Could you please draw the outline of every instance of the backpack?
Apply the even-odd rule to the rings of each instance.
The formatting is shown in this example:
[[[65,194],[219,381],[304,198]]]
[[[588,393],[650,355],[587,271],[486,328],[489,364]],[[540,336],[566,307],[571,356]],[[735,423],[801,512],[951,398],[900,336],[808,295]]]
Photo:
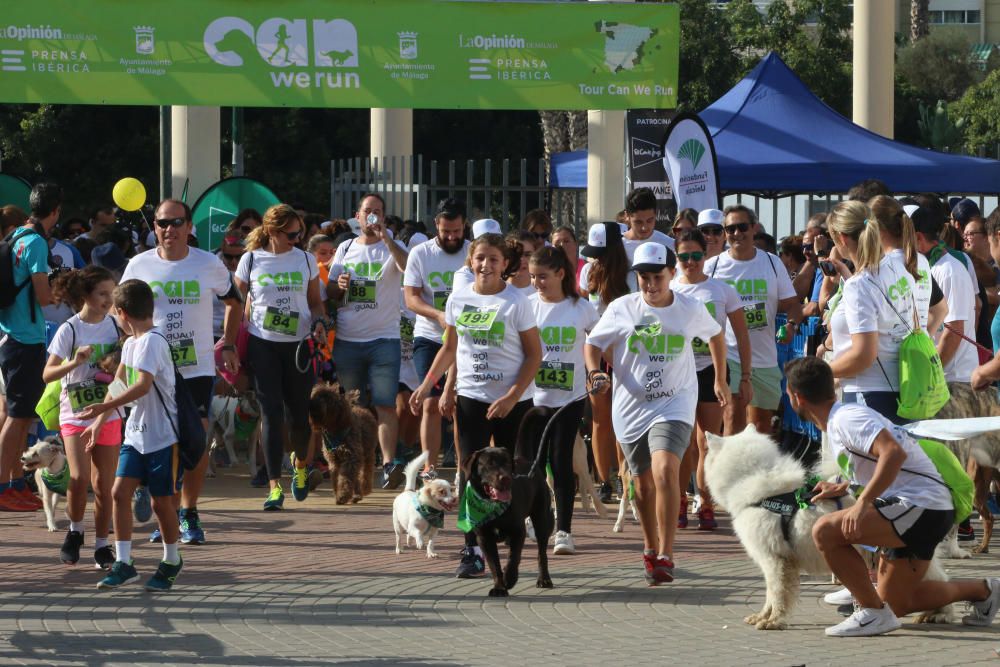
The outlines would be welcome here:
[[[174,392],[176,407],[176,423],[170,416],[161,393],[154,380],[153,387],[167,415],[167,419],[177,439],[180,461],[185,470],[192,470],[199,464],[205,453],[206,447],[206,435],[197,406],[190,391],[173,360],[172,354],[171,359],[174,370],[175,387]],[[165,336],[156,332],[162,339],[170,345]]]
[[[899,373],[898,384],[898,402],[897,416],[910,420],[932,419],[950,399],[950,393],[944,373],[943,366],[932,339],[920,325],[916,305],[915,296],[913,302],[914,314],[913,327],[906,321],[877,282],[872,281],[909,332],[901,342],[898,352]],[[880,360],[876,359],[891,389],[892,383],[885,372]]]
[[[30,285],[32,279],[30,275],[18,285],[14,278],[15,250],[16,243],[29,234],[39,234],[34,229],[22,227],[14,230],[0,241],[0,309],[9,308],[14,304],[18,295],[27,286],[29,290],[29,296],[32,300],[31,315],[31,321],[35,323],[35,310],[33,306],[33,290]],[[25,234],[14,236],[22,229],[26,230]]]

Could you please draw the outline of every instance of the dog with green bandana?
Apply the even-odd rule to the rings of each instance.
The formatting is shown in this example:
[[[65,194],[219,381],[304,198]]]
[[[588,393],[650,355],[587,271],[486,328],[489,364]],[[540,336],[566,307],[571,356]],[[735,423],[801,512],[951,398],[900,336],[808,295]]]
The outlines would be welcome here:
[[[70,475],[68,461],[62,446],[56,437],[51,439],[38,441],[22,455],[21,461],[26,472],[33,472],[38,490],[43,502],[47,528],[49,532],[55,532],[57,528],[55,521],[55,513],[60,497],[65,497]]]
[[[401,554],[405,547],[409,546],[411,538],[418,549],[426,548],[427,558],[436,558],[438,555],[434,548],[434,537],[444,525],[445,512],[453,510],[457,502],[457,496],[449,482],[442,479],[426,480],[420,490],[416,489],[417,472],[422,469],[428,458],[426,451],[405,467],[405,485],[403,490],[395,499],[393,505],[393,526],[396,538],[395,554]]]

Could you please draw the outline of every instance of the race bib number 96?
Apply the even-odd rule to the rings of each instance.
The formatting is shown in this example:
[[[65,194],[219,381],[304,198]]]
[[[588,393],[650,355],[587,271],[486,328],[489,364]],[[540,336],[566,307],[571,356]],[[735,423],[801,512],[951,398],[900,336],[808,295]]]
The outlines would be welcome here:
[[[745,306],[743,310],[746,323],[749,330],[758,330],[766,328],[768,324],[765,303],[758,303],[751,306]]]

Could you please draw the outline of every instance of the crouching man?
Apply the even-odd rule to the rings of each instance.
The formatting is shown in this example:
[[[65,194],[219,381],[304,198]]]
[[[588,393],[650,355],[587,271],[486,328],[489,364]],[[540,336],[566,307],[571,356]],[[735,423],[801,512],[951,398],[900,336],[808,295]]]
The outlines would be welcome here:
[[[793,408],[802,419],[812,422],[829,436],[830,453],[850,477],[839,483],[821,482],[815,487],[816,499],[843,496],[853,484],[864,488],[853,507],[823,516],[814,526],[813,539],[832,571],[854,596],[856,612],[840,624],[825,629],[828,636],[872,636],[890,632],[900,627],[899,617],[918,612],[934,610],[959,601],[971,602],[971,613],[963,618],[965,625],[990,626],[1000,604],[1000,578],[977,580],[930,581],[925,579],[936,545],[946,536],[954,522],[954,510],[949,488],[919,444],[903,430],[866,406],[836,402],[831,367],[816,357],[804,357],[786,364],[787,391]],[[877,588],[870,582],[866,565],[854,545],[882,547],[884,561]]]

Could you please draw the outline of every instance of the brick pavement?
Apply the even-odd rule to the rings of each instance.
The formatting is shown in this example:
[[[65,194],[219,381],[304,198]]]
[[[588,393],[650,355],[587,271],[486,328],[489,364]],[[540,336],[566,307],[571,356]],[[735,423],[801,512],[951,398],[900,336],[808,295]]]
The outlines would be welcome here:
[[[742,624],[742,617],[763,603],[763,578],[732,535],[724,515],[717,534],[681,531],[677,547],[678,580],[672,585],[649,589],[641,579],[639,526],[628,522],[624,534],[611,533],[612,520],[578,513],[573,523],[579,554],[550,559],[556,589],[534,589],[534,558],[526,557],[521,581],[508,600],[486,599],[487,581],[452,578],[461,541],[451,515],[438,541],[442,558],[433,562],[417,551],[395,556],[390,520],[392,494],[379,491],[356,507],[335,507],[327,485],[300,505],[287,496],[285,513],[262,513],[263,492],[247,487],[246,477],[231,472],[209,483],[201,509],[210,544],[184,548],[185,568],[173,593],[153,597],[137,587],[108,594],[94,590],[99,575],[85,559],[72,569],[57,562],[62,533],[47,533],[42,514],[0,516],[0,665],[319,665],[324,664],[551,665],[700,663],[705,665],[884,664],[912,665],[997,663],[1000,633],[959,626],[916,626],[909,623],[891,636],[869,639],[826,639],[821,630],[840,619],[819,597],[833,587],[818,580],[805,581],[791,630],[762,633]],[[953,577],[996,573],[996,556],[981,556],[971,560],[945,562]],[[134,556],[141,575],[150,576],[161,553],[160,546],[137,542]],[[138,529],[136,538],[148,536],[149,524]]]

